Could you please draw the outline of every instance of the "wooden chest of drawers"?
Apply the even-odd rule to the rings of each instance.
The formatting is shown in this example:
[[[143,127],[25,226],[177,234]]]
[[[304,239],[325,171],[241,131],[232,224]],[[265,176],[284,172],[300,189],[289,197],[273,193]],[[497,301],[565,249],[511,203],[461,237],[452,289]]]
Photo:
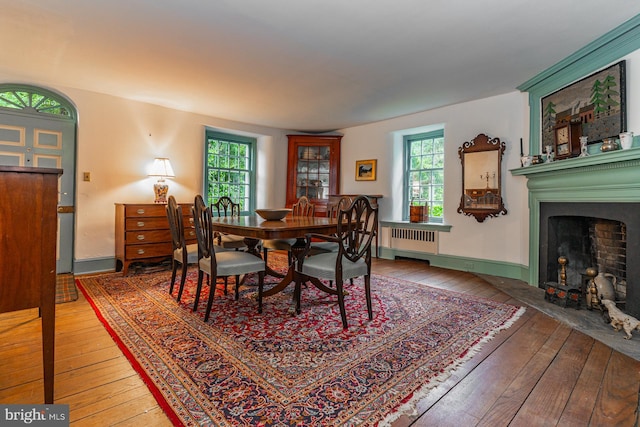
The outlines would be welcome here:
[[[130,264],[134,262],[156,262],[172,256],[172,249],[168,220],[166,214],[166,204],[116,204],[115,233],[116,271],[122,270],[123,276],[127,274]],[[191,212],[191,204],[181,204],[185,227],[185,236],[188,243],[195,243],[196,239]]]

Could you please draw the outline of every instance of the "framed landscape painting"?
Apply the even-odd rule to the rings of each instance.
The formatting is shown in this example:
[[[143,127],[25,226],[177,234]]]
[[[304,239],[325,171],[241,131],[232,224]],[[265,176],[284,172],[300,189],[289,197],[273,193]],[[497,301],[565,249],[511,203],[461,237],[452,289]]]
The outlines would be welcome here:
[[[617,137],[622,132],[626,132],[626,93],[625,60],[592,74],[541,99],[541,114],[542,148],[554,144],[554,128],[564,123],[581,123],[581,135],[587,136],[589,144],[599,142],[606,138]]]
[[[376,180],[376,172],[377,160],[374,159],[370,160],[360,160],[356,161],[356,181],[372,181]]]

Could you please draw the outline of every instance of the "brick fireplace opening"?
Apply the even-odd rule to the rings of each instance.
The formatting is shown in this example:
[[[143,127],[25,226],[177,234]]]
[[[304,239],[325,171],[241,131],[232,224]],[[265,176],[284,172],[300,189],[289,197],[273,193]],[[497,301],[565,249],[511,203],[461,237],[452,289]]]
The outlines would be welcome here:
[[[564,256],[569,260],[566,266],[567,284],[578,286],[588,280],[584,270],[589,267],[594,267],[603,272],[611,274],[616,278],[616,300],[627,302],[621,307],[637,318],[640,314],[640,293],[638,280],[640,273],[640,203],[624,203],[544,202],[540,203],[538,285],[543,288],[545,282],[559,282],[559,273],[558,256]]]

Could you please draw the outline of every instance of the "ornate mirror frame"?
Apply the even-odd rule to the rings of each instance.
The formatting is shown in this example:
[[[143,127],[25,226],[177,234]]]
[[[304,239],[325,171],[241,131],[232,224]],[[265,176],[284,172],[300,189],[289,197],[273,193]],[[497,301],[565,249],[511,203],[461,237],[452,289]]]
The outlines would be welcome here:
[[[508,214],[504,206],[501,191],[501,169],[502,159],[506,145],[497,138],[491,138],[484,134],[479,134],[472,140],[464,143],[458,150],[462,165],[462,196],[457,212],[474,217],[478,222],[482,222],[488,217],[495,217]]]

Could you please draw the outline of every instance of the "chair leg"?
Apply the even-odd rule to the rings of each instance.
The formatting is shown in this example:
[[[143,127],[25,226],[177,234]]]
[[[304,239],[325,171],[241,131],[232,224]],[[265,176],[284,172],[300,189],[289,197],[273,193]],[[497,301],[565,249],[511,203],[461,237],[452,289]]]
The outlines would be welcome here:
[[[217,282],[217,278],[218,277],[214,276],[210,278],[211,280],[212,286],[210,286],[209,294],[208,298],[207,307],[206,309],[204,321],[207,322],[209,318],[210,313],[215,294],[215,285]]]
[[[258,313],[262,313],[262,301],[263,295],[264,279],[265,273],[262,271],[258,273],[259,280],[258,287]]]
[[[340,310],[342,321],[343,327],[344,329],[348,329],[345,306],[344,301],[343,282],[341,281],[336,281],[336,289],[338,298],[338,302]]]
[[[177,298],[177,302],[180,302],[181,298],[183,292],[186,279],[187,271],[187,267],[189,267],[185,264],[183,264],[182,267],[181,276],[181,280]]]
[[[370,284],[370,276],[366,275],[364,279],[365,283],[365,290],[367,306],[369,320],[373,320],[372,307],[371,293],[370,289],[371,287]]]
[[[268,254],[268,250],[267,248],[263,246],[263,258],[266,266],[267,262]]]
[[[193,312],[197,311],[198,304],[201,291],[204,273],[202,270],[199,270],[198,275],[198,279],[197,286],[194,303],[193,308]]]
[[[174,258],[174,260],[172,260],[172,274],[170,287],[169,292],[172,295],[174,287],[175,280],[177,272],[177,262]]]
[[[240,279],[240,275],[236,275],[235,278],[236,283],[235,284],[235,300],[238,301],[239,299],[239,295]]]
[[[228,282],[228,278],[226,275],[223,279],[224,283],[224,294],[225,296],[228,295],[228,289],[227,291]],[[217,287],[217,284],[216,285]]]

